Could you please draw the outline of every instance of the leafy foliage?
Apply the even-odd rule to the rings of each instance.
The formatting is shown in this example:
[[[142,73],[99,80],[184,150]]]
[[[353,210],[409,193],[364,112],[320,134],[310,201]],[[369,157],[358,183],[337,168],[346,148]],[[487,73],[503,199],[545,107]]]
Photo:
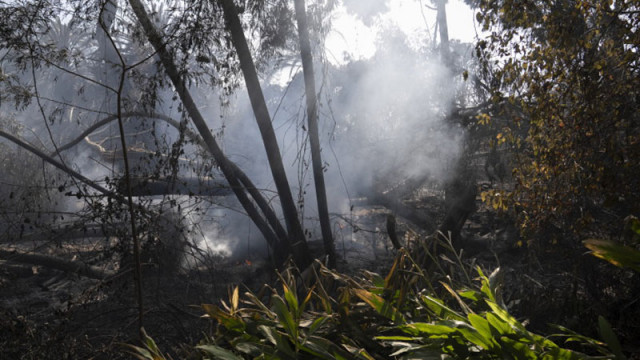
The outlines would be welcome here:
[[[640,273],[640,251],[636,249],[640,244],[640,221],[634,217],[628,217],[623,237],[628,243],[622,243],[609,240],[597,239],[588,239],[583,242],[585,246],[591,250],[593,255],[609,262],[621,268],[628,268]]]
[[[356,279],[328,269],[317,262],[316,283],[309,288],[296,282],[295,269],[290,268],[281,275],[281,291],[266,286],[259,294],[247,292],[242,297],[237,286],[231,291],[228,303],[223,302],[221,306],[203,305],[205,316],[217,320],[217,331],[198,345],[197,349],[207,358],[224,359],[254,358],[259,359],[373,359],[377,358],[420,359],[464,358],[483,359],[504,358],[527,359],[587,359],[593,357],[562,347],[554,338],[580,344],[583,348],[608,358],[614,357],[607,346],[615,351],[620,348],[617,339],[604,318],[600,319],[601,334],[607,343],[584,337],[560,326],[561,333],[553,336],[543,336],[527,330],[524,324],[511,315],[502,302],[500,294],[503,286],[499,268],[487,276],[480,268],[475,268],[478,276],[472,283],[442,282],[424,287],[430,281],[408,253],[402,250],[386,277],[366,272],[364,278]],[[151,350],[138,349],[143,359],[157,359]]]
[[[491,35],[477,44],[477,53],[484,61],[484,71],[492,77],[490,84],[494,102],[503,104],[503,109],[517,108],[519,115],[508,109],[487,114],[494,118],[509,116],[511,121],[500,135],[520,152],[515,161],[514,177],[517,183],[514,192],[496,194],[508,198],[508,206],[515,210],[524,233],[533,234],[555,228],[571,230],[574,234],[583,234],[593,230],[594,219],[605,219],[612,222],[629,214],[637,213],[640,194],[637,174],[640,170],[640,128],[638,118],[638,49],[640,41],[636,33],[640,19],[637,15],[640,10],[638,1],[535,1],[485,0],[479,2],[478,20]],[[610,232],[620,224],[611,224]]]

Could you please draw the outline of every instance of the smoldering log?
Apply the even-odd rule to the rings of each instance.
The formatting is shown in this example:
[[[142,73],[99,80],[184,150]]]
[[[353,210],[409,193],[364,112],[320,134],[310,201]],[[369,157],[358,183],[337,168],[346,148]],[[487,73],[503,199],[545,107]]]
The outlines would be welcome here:
[[[81,261],[72,261],[46,255],[32,253],[28,253],[16,250],[9,251],[5,250],[0,250],[0,259],[6,261],[23,263],[42,266],[63,271],[75,273],[81,276],[101,280],[105,279],[116,274],[116,272],[87,264]]]
[[[217,179],[206,179],[196,178],[178,179],[174,180],[165,178],[157,179],[133,178],[131,181],[131,188],[132,196],[180,195],[215,196],[228,196],[233,194],[233,193],[227,182]],[[126,194],[126,187],[123,179],[118,186],[118,192],[122,194]]]

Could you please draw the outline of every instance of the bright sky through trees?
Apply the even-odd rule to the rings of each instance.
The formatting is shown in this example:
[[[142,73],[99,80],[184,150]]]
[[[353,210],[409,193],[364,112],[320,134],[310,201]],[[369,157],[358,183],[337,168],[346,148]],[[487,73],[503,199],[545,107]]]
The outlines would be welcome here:
[[[387,11],[378,15],[368,26],[360,19],[346,11],[345,7],[341,6],[335,11],[333,22],[333,29],[327,40],[327,47],[330,61],[339,64],[345,63],[348,58],[357,59],[370,57],[375,53],[376,41],[380,31],[396,28],[405,33],[414,46],[424,45],[424,41],[432,40],[434,36],[436,12],[431,9],[432,5],[429,0],[388,0],[387,5]],[[447,15],[449,35],[452,40],[458,40],[462,42],[473,42],[476,34],[474,26],[474,11],[461,0],[450,0],[447,5]]]

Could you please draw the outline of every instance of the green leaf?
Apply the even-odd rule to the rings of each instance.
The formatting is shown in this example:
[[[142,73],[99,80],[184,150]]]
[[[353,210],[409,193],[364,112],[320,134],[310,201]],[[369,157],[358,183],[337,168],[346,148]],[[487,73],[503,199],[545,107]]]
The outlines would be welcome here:
[[[282,341],[282,337],[277,332],[274,328],[264,325],[259,325],[258,327],[258,331],[259,331],[263,334],[267,341],[269,341],[272,345],[276,345],[279,343],[278,342]]]
[[[469,314],[468,317],[470,323],[481,336],[489,343],[491,348],[498,346],[493,340],[493,335],[491,331],[491,327],[488,321],[480,316],[476,314]]]
[[[508,324],[512,327],[524,333],[528,333],[524,326],[512,316],[505,310],[494,302],[486,300],[487,305],[488,305],[496,316],[500,319]]]
[[[297,297],[297,295],[293,292],[290,289],[287,285],[283,283],[283,288],[285,300],[286,300],[290,310],[292,314],[297,320],[300,316],[299,309],[299,305]]]
[[[439,317],[443,319],[452,319],[456,320],[465,321],[466,319],[465,317],[448,307],[442,302],[438,299],[428,296],[422,296],[421,299],[425,304],[430,309]]]
[[[619,267],[634,269],[634,271],[640,272],[640,251],[630,247],[618,244],[612,241],[594,239],[584,240],[583,244],[592,251],[592,255],[593,255],[609,262]]]
[[[457,331],[455,324],[450,322],[445,324],[416,323],[399,326],[398,325],[398,329],[404,332],[415,336],[422,335],[438,335],[449,334]]]
[[[520,360],[528,359],[532,360],[536,360],[540,357],[532,350],[530,344],[524,343],[504,336],[500,338],[500,342],[502,343],[506,353],[510,354],[514,358]]]
[[[502,320],[496,316],[492,313],[487,313],[486,316],[487,320],[492,327],[493,328],[494,328],[499,335],[515,334],[515,331],[513,329],[506,321]]]
[[[280,323],[283,327],[289,336],[292,342],[298,344],[298,325],[294,319],[294,316],[287,307],[281,297],[277,295],[273,295],[272,298],[273,309],[277,316]]]
[[[238,332],[244,332],[246,328],[246,324],[239,318],[235,317],[220,309],[218,306],[210,304],[203,304],[202,307],[207,315],[208,316],[215,319],[223,326],[227,329],[231,331]]]
[[[216,359],[225,360],[242,360],[243,358],[237,355],[232,352],[215,345],[200,345],[195,347],[211,356],[212,356]]]
[[[615,355],[617,360],[625,360],[626,358],[622,352],[622,349],[617,337],[614,332],[609,322],[603,317],[599,315],[598,320],[600,336],[606,342],[608,346]]]
[[[241,352],[250,356],[256,357],[266,352],[266,348],[263,344],[259,345],[257,343],[245,341],[246,342],[239,342],[233,345],[235,350]]]
[[[134,356],[136,359],[141,360],[155,360],[151,353],[148,350],[141,347],[136,346],[128,344],[123,345],[133,351],[131,352],[127,351],[130,355]]]
[[[556,360],[556,359],[565,360],[579,360],[588,358],[584,355],[570,350],[559,348],[554,348],[544,355],[543,359]]]
[[[320,327],[326,323],[329,318],[326,316],[320,316],[314,320],[310,326],[308,331],[308,335],[313,335]]]
[[[289,344],[289,340],[281,335],[275,328],[264,325],[259,325],[258,329],[265,337],[268,341],[276,347],[282,354],[286,355],[291,358],[295,358],[295,353]]]
[[[363,289],[353,289],[354,294],[364,301],[377,311],[381,315],[389,319],[398,324],[406,323],[404,316],[388,302],[381,297]]]
[[[345,351],[332,342],[326,339],[319,337],[315,336],[311,336],[306,339],[304,344],[301,349],[305,352],[309,354],[314,356],[314,358],[333,360],[336,354],[340,354],[341,357],[348,358],[349,354]]]
[[[471,300],[475,302],[480,301],[482,298],[482,294],[474,290],[459,290],[457,292],[460,297],[465,298]]]
[[[490,339],[485,338],[482,334],[473,328],[468,328],[462,327],[457,330],[463,335],[466,340],[486,350],[492,350],[493,346]]]

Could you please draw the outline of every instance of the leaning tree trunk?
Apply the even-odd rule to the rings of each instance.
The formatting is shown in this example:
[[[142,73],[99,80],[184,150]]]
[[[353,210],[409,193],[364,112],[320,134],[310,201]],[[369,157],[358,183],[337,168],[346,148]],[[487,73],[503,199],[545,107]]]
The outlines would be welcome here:
[[[291,251],[288,243],[275,234],[279,224],[267,223],[272,219],[276,217],[260,213],[245,191],[247,190],[240,179],[247,177],[226,157],[213,136],[179,73],[170,50],[161,35],[152,23],[140,0],[128,0],[149,41],[157,52],[168,76],[174,86],[176,91],[209,151],[220,168],[239,201],[247,213],[273,250],[274,258],[277,266],[282,265]],[[252,191],[252,195],[258,204],[266,202],[257,191]],[[298,263],[302,267],[309,263]],[[266,221],[263,215],[267,217]]]
[[[272,174],[280,200],[287,227],[289,244],[295,261],[300,267],[305,268],[310,265],[312,260],[298,215],[297,210],[286,175],[280,152],[268,109],[264,98],[256,70],[240,20],[238,12],[233,0],[222,0],[221,3],[224,14],[226,26],[231,35],[233,45],[236,50],[252,107],[262,137]]]
[[[329,266],[334,269],[336,265],[336,254],[331,229],[322,162],[317,117],[317,103],[316,90],[313,65],[305,5],[304,0],[295,0],[295,8],[298,27],[301,54],[305,84],[307,108],[309,139],[311,149],[312,163],[316,195],[325,252],[329,258]]]

